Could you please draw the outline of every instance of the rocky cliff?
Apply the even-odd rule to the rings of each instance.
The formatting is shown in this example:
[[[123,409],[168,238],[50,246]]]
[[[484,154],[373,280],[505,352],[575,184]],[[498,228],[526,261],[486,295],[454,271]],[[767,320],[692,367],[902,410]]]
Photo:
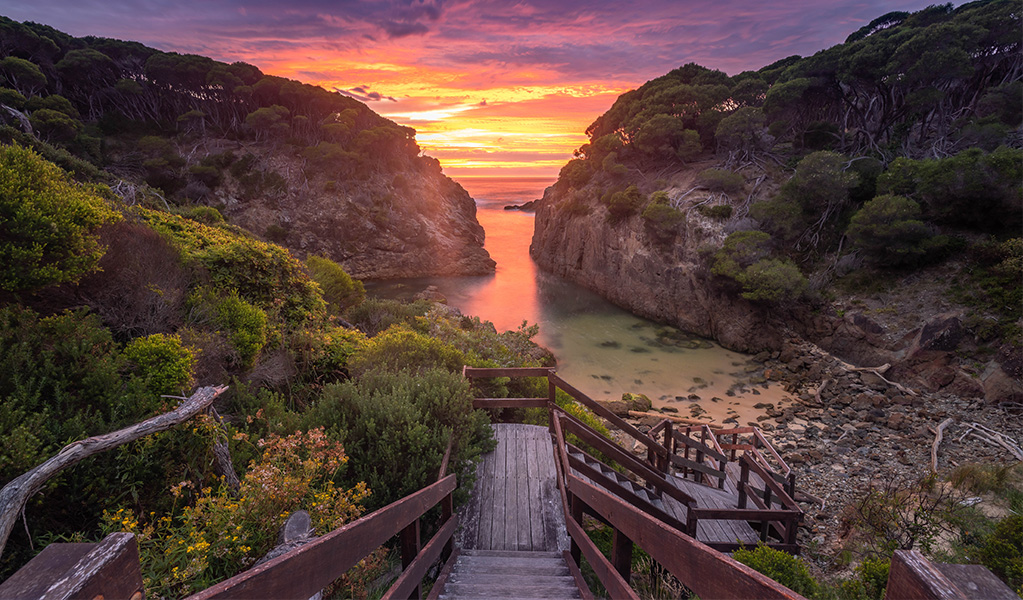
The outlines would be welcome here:
[[[717,340],[724,346],[739,351],[752,352],[780,348],[782,323],[768,310],[712,286],[699,250],[703,246],[720,244],[725,235],[722,224],[693,210],[666,245],[638,214],[613,223],[597,199],[601,189],[598,183],[579,191],[571,190],[563,180],[547,189],[536,210],[535,231],[529,252],[540,268],[585,286],[625,309],[650,319],[671,324],[689,332]],[[679,174],[671,189],[682,189],[692,183],[692,172]]]
[[[225,182],[207,202],[220,208],[230,222],[291,249],[299,256],[318,254],[341,264],[354,278],[379,279],[426,276],[480,275],[494,272],[495,263],[483,247],[484,231],[477,221],[475,202],[460,185],[444,175],[431,159],[412,159],[387,171],[334,180],[309,169],[300,158],[256,143],[226,147],[240,157],[250,156],[251,170],[238,176],[225,172]],[[278,186],[264,186],[255,194],[245,185],[254,173],[260,173],[262,178],[280,182]]]

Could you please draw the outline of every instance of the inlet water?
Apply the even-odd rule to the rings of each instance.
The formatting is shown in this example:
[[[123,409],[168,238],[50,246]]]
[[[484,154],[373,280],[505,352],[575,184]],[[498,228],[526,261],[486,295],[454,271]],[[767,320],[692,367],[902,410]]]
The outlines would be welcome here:
[[[756,368],[749,357],[630,314],[580,286],[540,272],[527,253],[533,232],[533,214],[503,207],[537,199],[554,179],[471,177],[458,180],[477,202],[477,218],[486,231],[486,248],[497,263],[496,274],[476,277],[434,277],[367,283],[367,291],[376,297],[409,298],[432,284],[447,298],[448,304],[469,315],[493,322],[499,331],[518,328],[524,323],[540,325],[536,341],[552,351],[557,359],[559,375],[595,399],[618,398],[625,392],[643,392],[657,405],[677,408],[681,416],[703,415],[720,423],[732,416],[742,426],[762,412],[752,407],[761,402],[780,402],[781,390],[750,383],[748,373]]]

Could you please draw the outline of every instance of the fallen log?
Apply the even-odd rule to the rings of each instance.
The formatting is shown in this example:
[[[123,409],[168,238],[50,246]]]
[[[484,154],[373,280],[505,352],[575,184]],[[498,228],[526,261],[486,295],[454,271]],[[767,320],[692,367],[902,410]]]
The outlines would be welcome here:
[[[27,472],[12,480],[0,490],[0,557],[16,521],[28,499],[44,487],[45,483],[61,471],[78,463],[84,459],[152,434],[169,429],[190,419],[211,405],[214,399],[227,390],[227,386],[207,386],[199,389],[190,397],[182,401],[176,409],[114,432],[91,437],[68,444],[54,456]]]

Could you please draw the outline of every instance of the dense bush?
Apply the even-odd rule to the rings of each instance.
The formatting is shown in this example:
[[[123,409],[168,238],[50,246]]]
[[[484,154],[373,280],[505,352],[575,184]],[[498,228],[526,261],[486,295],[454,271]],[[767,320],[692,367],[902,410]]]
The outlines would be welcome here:
[[[374,335],[389,328],[395,324],[412,322],[416,318],[424,315],[431,309],[433,302],[423,300],[407,303],[398,301],[375,298],[369,298],[347,312],[347,316],[351,323],[367,334]]]
[[[988,568],[1011,587],[1017,593],[1023,589],[1023,515],[1015,514],[1003,518],[996,526],[992,534],[982,541],[976,549],[976,556],[984,566]]]
[[[314,281],[320,286],[324,300],[331,312],[338,314],[350,307],[358,305],[365,299],[365,290],[362,282],[354,279],[339,265],[329,259],[314,255],[309,255],[305,263]]]
[[[862,249],[880,264],[896,266],[911,265],[920,261],[932,247],[931,241],[933,236],[929,227],[920,220],[921,212],[918,203],[903,197],[886,194],[875,198],[867,203],[853,216],[847,233],[854,244]]]
[[[0,289],[10,292],[31,291],[56,283],[75,281],[95,268],[104,251],[95,230],[101,225],[121,218],[94,191],[73,182],[55,165],[48,162],[31,150],[16,146],[2,146],[0,150],[0,225],[4,238],[0,248]]]
[[[635,185],[631,185],[623,191],[610,192],[605,194],[601,199],[607,207],[609,215],[609,221],[616,222],[624,219],[634,214],[643,203],[644,198]]]
[[[265,312],[242,299],[236,295],[232,294],[224,297],[215,302],[213,308],[215,312],[215,319],[220,330],[226,333],[231,344],[237,353],[242,367],[251,367],[267,341],[267,317]]]
[[[800,559],[787,553],[759,544],[755,549],[741,548],[732,554],[735,560],[748,566],[778,582],[796,592],[807,597],[813,597],[817,591],[817,583],[811,576],[807,567]]]
[[[953,226],[965,226],[987,231],[1017,230],[1023,211],[1023,150],[1001,147],[988,154],[977,148],[968,149],[952,157],[941,159],[912,160],[907,158],[897,158],[878,179],[878,190],[884,193],[902,195],[919,202],[926,218]]]
[[[192,380],[195,355],[193,350],[183,345],[179,337],[157,333],[149,336],[134,339],[124,349],[124,357],[133,368],[136,375],[144,384],[146,388],[155,394],[171,394],[186,391]]]
[[[428,369],[416,375],[406,371],[391,373],[380,371],[365,374],[361,379],[327,386],[321,398],[306,414],[306,422],[311,426],[325,426],[329,435],[343,442],[350,458],[343,480],[350,482],[365,482],[373,495],[367,503],[369,509],[378,508],[435,481],[449,438],[453,441],[449,471],[457,475],[461,490],[471,489],[474,479],[474,463],[480,455],[494,448],[489,420],[482,411],[473,410],[468,381],[461,376],[441,369]]]
[[[229,227],[212,227],[173,215],[143,209],[140,214],[153,228],[168,238],[182,253],[186,261],[207,271],[213,287],[224,292],[236,291],[241,298],[263,310],[273,317],[297,324],[321,314],[324,306],[319,290],[302,265],[288,250],[276,245],[260,241]]]
[[[771,236],[761,231],[739,231],[731,234],[726,238],[721,248],[712,254],[710,270],[713,274],[736,283],[741,288],[741,296],[748,300],[776,303],[799,299],[807,288],[808,282],[797,267],[789,261],[771,257],[769,245]]]
[[[712,191],[733,194],[741,190],[745,183],[745,178],[739,173],[726,169],[712,168],[701,171],[697,176],[697,182]]]
[[[349,358],[349,369],[352,374],[357,376],[375,369],[390,371],[407,370],[413,373],[439,368],[452,372],[460,372],[466,361],[465,355],[449,344],[403,325],[395,325],[367,341]]]

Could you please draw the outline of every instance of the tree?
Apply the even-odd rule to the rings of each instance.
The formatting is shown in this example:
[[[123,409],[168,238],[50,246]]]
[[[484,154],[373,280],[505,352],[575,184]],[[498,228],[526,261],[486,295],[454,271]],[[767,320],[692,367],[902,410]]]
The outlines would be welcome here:
[[[275,105],[260,108],[248,115],[245,120],[246,124],[254,130],[261,139],[266,139],[272,136],[277,136],[287,132],[290,128],[287,120],[291,112],[286,107]]]
[[[918,203],[901,196],[886,194],[875,198],[868,202],[853,216],[847,233],[855,245],[861,248],[877,260],[880,264],[897,266],[911,264],[917,261],[926,254],[932,235],[929,227],[920,220],[921,210]]]
[[[31,150],[16,146],[0,147],[0,239],[5,240],[0,246],[0,289],[10,292],[33,291],[51,284],[74,281],[95,268],[105,249],[100,244],[95,230],[100,226],[120,219],[120,215],[107,206],[103,199],[84,186],[70,181],[60,169]]]
[[[12,87],[26,96],[31,96],[44,88],[47,84],[47,79],[38,66],[30,61],[12,56],[0,60],[0,73]]]

